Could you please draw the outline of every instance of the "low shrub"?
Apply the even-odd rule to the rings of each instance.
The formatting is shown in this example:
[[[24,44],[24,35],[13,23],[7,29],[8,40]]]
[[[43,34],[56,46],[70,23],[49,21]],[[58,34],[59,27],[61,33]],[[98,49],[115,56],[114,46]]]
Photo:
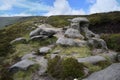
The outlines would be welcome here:
[[[50,60],[49,59],[48,66],[48,73],[54,77],[60,79],[64,80],[69,78],[72,79],[76,78],[80,78],[84,76],[84,70],[83,72],[84,68],[83,64],[78,63],[78,61],[76,59],[72,58],[70,58],[62,59],[58,56],[54,58]]]
[[[120,44],[119,46],[120,42],[120,34],[105,34],[100,37],[102,38],[106,41],[108,48],[116,51],[120,51]]]

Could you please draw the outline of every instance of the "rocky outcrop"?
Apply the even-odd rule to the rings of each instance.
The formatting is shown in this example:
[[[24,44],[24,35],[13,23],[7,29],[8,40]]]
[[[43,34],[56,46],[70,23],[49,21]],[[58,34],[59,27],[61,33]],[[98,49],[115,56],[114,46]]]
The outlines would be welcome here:
[[[82,80],[120,80],[120,63],[115,63],[105,69],[102,70],[91,74],[92,75],[88,76],[88,78]]]
[[[42,39],[45,39],[51,37],[58,32],[54,29],[54,28],[47,24],[43,24],[41,25],[36,29],[31,32],[30,33],[30,37],[31,39],[30,40],[40,39],[38,40]]]
[[[16,38],[16,39],[10,42],[10,44],[14,44],[23,43],[23,44],[27,43],[27,40],[25,38],[21,37],[20,38]]]

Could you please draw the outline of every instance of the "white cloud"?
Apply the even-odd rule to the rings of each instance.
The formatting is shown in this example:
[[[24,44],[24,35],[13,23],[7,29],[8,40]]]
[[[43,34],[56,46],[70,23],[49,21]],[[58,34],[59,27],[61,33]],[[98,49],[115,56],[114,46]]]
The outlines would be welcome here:
[[[35,11],[36,10],[41,11],[45,11],[49,10],[50,6],[43,4],[42,2],[40,3],[34,1],[24,0],[0,0],[0,10],[10,10],[14,7],[16,7],[25,8],[29,10],[27,11]]]
[[[103,12],[116,11],[120,11],[120,4],[116,1],[118,0],[96,0],[95,4],[94,2],[93,5],[90,6],[89,14],[90,13],[98,13]],[[91,1],[92,1],[93,0],[91,0]]]
[[[0,3],[0,10],[8,10],[12,8],[12,4],[13,6],[15,2],[16,4],[16,0],[10,0],[12,1],[8,0],[1,0]]]
[[[32,16],[32,14],[22,13],[18,13],[20,14],[4,14],[0,15],[0,17],[7,17],[20,16]]]
[[[67,0],[55,0],[55,1],[52,8],[47,12],[49,13],[44,14],[48,16],[53,15],[81,15],[86,13],[81,9],[77,10],[76,10],[70,7],[70,6]]]

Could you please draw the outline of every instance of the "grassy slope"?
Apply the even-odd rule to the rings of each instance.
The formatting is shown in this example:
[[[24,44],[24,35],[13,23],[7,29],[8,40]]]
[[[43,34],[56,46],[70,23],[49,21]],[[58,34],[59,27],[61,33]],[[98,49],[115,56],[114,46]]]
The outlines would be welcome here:
[[[41,47],[39,46],[44,44],[32,43],[31,42],[30,46],[26,44],[22,45],[18,45],[14,46],[16,48],[13,48],[13,46],[9,44],[10,41],[18,37],[24,37],[28,38],[29,34],[29,32],[33,30],[36,26],[34,26],[34,23],[39,23],[39,21],[46,17],[40,17],[36,16],[38,17],[30,17],[27,19],[23,19],[25,20],[16,23],[5,28],[0,30],[0,60],[1,60],[0,64],[2,64],[2,66],[0,66],[0,73],[3,73],[3,75],[6,75],[6,73],[4,73],[4,69],[5,71],[9,66],[10,65],[17,61],[17,59],[32,50],[36,49],[36,47]],[[120,12],[113,12],[111,13],[94,14],[92,15],[85,15],[90,21],[90,30],[91,28],[94,32],[101,33],[120,33]],[[74,17],[78,17],[80,15],[76,16],[66,16],[60,15],[62,16],[52,16],[47,19],[47,23],[48,23],[56,27],[63,27],[69,25],[69,22],[67,22],[67,19],[74,18]],[[108,34],[112,37],[109,37],[111,38],[104,36],[103,37],[107,42],[110,46],[110,48],[116,47],[119,52],[120,48],[120,47],[116,45],[119,43],[120,39],[120,35],[113,37],[117,34]],[[81,52],[78,48],[70,48],[71,52],[74,49],[75,49],[79,52],[77,53]],[[44,45],[45,44],[47,44],[52,41],[51,40],[45,41]],[[65,50],[63,52],[67,53],[69,54],[70,52]],[[89,54],[89,53],[85,55],[82,55],[82,57],[90,55]],[[17,51],[19,55],[14,55]],[[112,43],[113,44],[110,44],[111,42],[108,41],[113,40]],[[81,57],[81,55],[77,55],[80,57]],[[56,47],[55,51],[57,49]],[[114,50],[116,50],[115,48]],[[112,24],[114,25],[111,25]],[[117,41],[119,42],[116,42]]]

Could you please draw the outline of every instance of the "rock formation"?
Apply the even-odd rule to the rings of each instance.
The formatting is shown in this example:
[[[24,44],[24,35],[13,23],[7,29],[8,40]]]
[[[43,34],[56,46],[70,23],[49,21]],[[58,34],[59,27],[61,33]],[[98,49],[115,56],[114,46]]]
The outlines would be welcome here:
[[[65,31],[64,37],[59,38],[56,43],[62,45],[75,46],[79,46],[90,45],[95,48],[102,47],[100,48],[104,51],[107,51],[108,49],[106,43],[103,39],[100,39],[99,35],[94,33],[88,29],[89,25],[89,20],[87,18],[83,17],[76,17],[78,18],[69,19],[69,20],[71,23],[70,27]],[[86,41],[83,39],[87,39]]]

